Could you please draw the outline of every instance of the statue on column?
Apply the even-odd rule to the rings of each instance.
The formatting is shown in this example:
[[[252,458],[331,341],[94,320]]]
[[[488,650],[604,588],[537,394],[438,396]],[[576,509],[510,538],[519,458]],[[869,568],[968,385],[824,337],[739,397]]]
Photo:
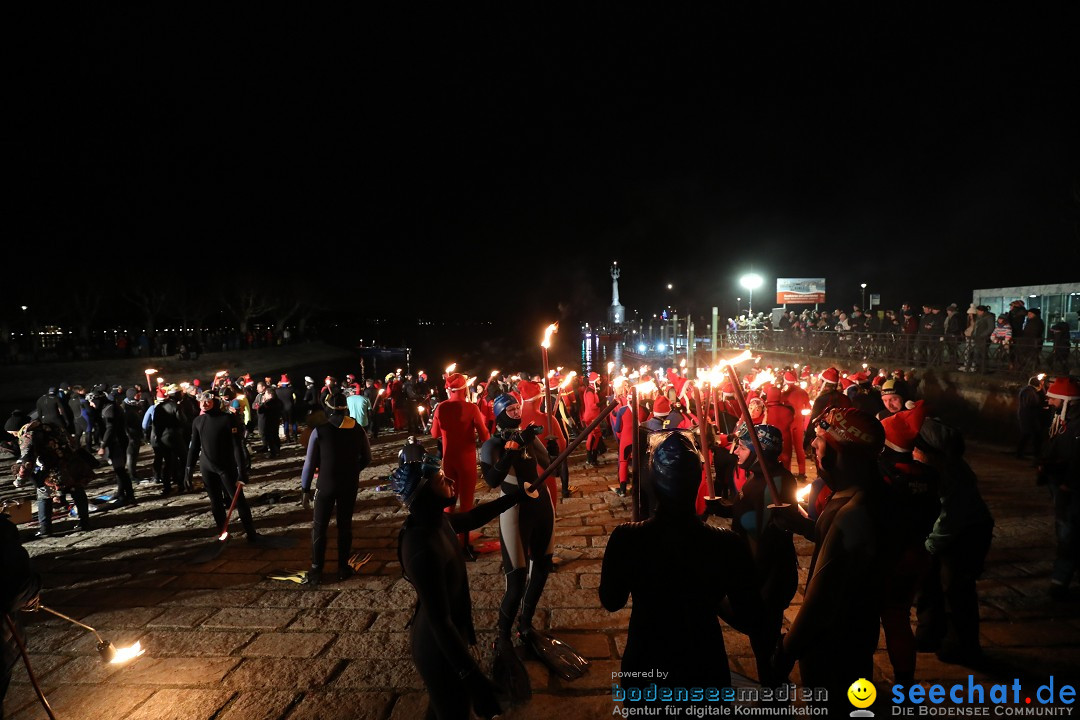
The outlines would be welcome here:
[[[612,279],[612,303],[609,309],[609,322],[616,325],[621,324],[625,322],[625,309],[620,303],[619,297],[618,282],[621,272],[616,263],[614,263],[610,271]]]

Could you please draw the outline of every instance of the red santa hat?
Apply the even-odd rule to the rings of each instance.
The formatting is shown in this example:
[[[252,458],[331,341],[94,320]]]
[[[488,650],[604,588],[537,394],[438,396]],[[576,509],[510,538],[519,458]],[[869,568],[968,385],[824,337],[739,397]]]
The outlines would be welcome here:
[[[1067,376],[1057,377],[1052,383],[1047,390],[1047,397],[1068,401],[1080,398],[1080,383]]]
[[[915,440],[919,435],[926,413],[922,400],[913,403],[910,409],[900,411],[888,417],[881,421],[885,434],[885,446],[895,451],[903,453],[911,452],[915,446]]]
[[[594,383],[600,381],[600,375],[595,372],[589,372],[587,378],[589,383]]]
[[[840,389],[846,392],[846,390],[856,383],[848,377],[844,377],[839,379]]]
[[[521,396],[522,401],[527,401],[537,399],[541,394],[541,387],[539,383],[527,380],[523,380],[518,383],[518,390]]]
[[[874,377],[872,384],[873,387],[880,387],[885,381],[885,377],[879,374]]]
[[[777,404],[781,402],[781,393],[780,389],[767,383],[765,394],[765,398],[766,404]]]
[[[661,395],[656,398],[653,403],[653,407],[652,411],[654,416],[665,416],[669,414],[671,410],[671,404],[667,397]]]
[[[446,383],[446,388],[451,392],[458,392],[465,389],[467,380],[462,374],[454,372],[447,376]]]
[[[788,384],[798,384],[799,380],[793,371],[786,371],[783,377],[783,381]]]
[[[720,387],[722,397],[735,397],[735,389],[733,385],[729,379],[723,383]]]
[[[804,379],[809,379],[812,375],[810,369],[811,368],[807,365],[802,368],[801,377]]]
[[[290,382],[289,378],[287,374],[282,374],[279,381],[279,384],[287,384]]]
[[[840,372],[834,367],[829,367],[819,374],[819,378],[822,382],[827,383],[836,384],[840,382]]]
[[[869,373],[865,371],[862,371],[851,376],[853,382],[860,384],[865,384],[870,381]]]
[[[548,379],[548,386],[550,390],[557,390],[561,384],[561,380],[560,376],[554,376]]]

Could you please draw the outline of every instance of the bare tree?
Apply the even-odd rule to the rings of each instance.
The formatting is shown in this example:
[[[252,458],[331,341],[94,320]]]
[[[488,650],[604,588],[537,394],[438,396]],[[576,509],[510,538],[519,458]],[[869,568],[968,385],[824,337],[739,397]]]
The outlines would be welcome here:
[[[148,336],[152,337],[156,330],[156,324],[159,319],[169,300],[169,293],[167,288],[152,281],[144,280],[128,287],[125,293],[126,297],[141,313],[144,325],[144,329]]]
[[[257,288],[247,285],[229,287],[222,301],[226,309],[237,322],[240,333],[246,333],[252,320],[272,311],[277,307],[277,303],[272,296]]]

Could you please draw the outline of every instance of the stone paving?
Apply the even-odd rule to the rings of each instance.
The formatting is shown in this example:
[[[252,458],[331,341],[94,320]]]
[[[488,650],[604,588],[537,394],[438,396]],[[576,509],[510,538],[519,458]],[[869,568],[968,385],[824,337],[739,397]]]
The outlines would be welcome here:
[[[191,550],[213,544],[215,532],[204,495],[161,496],[155,486],[138,486],[139,506],[102,512],[92,533],[71,533],[74,520],[56,523],[57,537],[34,541],[32,529],[23,530],[24,542],[44,580],[43,603],[90,624],[118,646],[140,640],[147,654],[123,667],[101,664],[91,634],[49,615],[26,616],[33,667],[58,718],[185,719],[417,718],[423,714],[427,699],[409,656],[407,622],[415,599],[411,586],[401,578],[396,555],[397,531],[405,515],[390,492],[377,490],[392,466],[404,433],[381,437],[375,445],[376,466],[364,472],[354,525],[354,548],[374,555],[358,577],[313,589],[265,577],[275,569],[304,569],[309,563],[310,514],[297,505],[302,454],[298,444],[287,445],[275,461],[256,455],[248,494],[260,532],[297,539],[294,549],[249,547],[240,530],[215,561],[192,565]],[[980,583],[983,641],[994,666],[974,673],[977,681],[1022,678],[1076,682],[1080,677],[1080,614],[1075,603],[1052,603],[1045,594],[1053,547],[1049,503],[1045,489],[1034,486],[1031,466],[991,446],[974,445],[968,453],[997,522],[987,572]],[[552,676],[536,661],[526,660],[534,691],[532,702],[503,716],[513,718],[583,718],[611,716],[610,674],[619,668],[630,610],[607,613],[596,598],[602,558],[610,530],[629,519],[629,501],[611,493],[615,464],[586,472],[581,454],[573,458],[572,481],[578,492],[558,505],[557,550],[561,563],[550,579],[536,620],[592,660],[591,671],[570,684]],[[476,626],[486,660],[503,587],[497,552],[469,565]],[[14,719],[45,717],[19,664],[4,709]],[[966,680],[969,668],[944,664],[931,654],[920,654],[917,676],[923,682]],[[725,633],[733,670],[756,675],[747,639],[729,630]],[[877,653],[875,681],[888,685],[892,671],[882,642]],[[803,581],[811,547],[798,539]],[[93,489],[109,490],[104,470]],[[497,537],[497,522],[483,529],[486,536]],[[802,596],[797,595],[788,616],[796,614]],[[332,529],[328,560],[336,557]],[[485,489],[479,501],[495,496]]]

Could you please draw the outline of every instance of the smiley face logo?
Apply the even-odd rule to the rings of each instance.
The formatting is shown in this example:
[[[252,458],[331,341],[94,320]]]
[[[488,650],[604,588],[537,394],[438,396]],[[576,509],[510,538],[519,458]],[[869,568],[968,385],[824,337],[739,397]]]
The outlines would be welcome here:
[[[876,699],[876,689],[874,685],[864,678],[859,678],[849,687],[847,695],[849,700],[853,706],[860,709],[864,709],[872,705]]]

